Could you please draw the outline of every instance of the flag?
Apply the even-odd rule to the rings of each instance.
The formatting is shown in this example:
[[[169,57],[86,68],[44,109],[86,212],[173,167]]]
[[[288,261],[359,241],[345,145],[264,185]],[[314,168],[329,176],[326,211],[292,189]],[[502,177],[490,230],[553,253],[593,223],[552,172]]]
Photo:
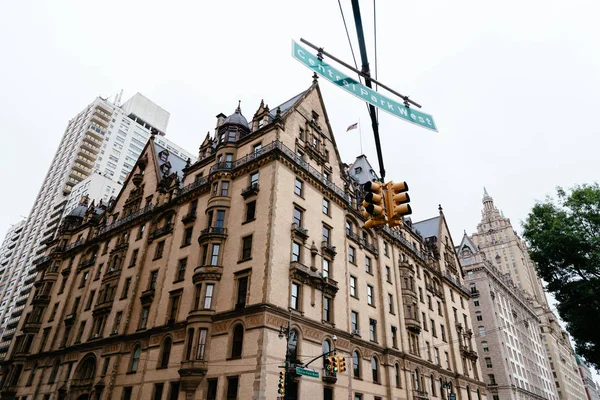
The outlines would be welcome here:
[[[358,125],[358,123],[355,123],[351,125],[347,128],[346,132],[351,131],[349,130],[357,129]]]

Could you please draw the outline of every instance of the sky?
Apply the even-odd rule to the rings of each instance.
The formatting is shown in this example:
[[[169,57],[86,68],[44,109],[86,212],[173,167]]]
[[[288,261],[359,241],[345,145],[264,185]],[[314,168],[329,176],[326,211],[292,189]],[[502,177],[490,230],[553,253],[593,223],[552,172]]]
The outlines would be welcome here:
[[[598,180],[599,125],[594,119],[600,100],[600,52],[598,48],[600,3],[592,1],[395,1],[373,1],[360,1],[370,65],[380,81],[424,106],[421,110],[434,116],[439,132],[431,132],[382,112],[379,117],[386,180],[408,181],[414,221],[436,216],[441,203],[456,245],[464,232],[473,233],[479,220],[484,186],[518,231],[534,203],[554,194],[556,186],[569,187]],[[250,119],[263,99],[272,108],[310,86],[312,72],[291,57],[291,41],[304,38],[349,63],[354,63],[340,10],[341,4],[358,64],[361,65],[350,0],[255,1],[107,1],[99,2],[33,0],[29,2],[5,2],[0,18],[0,124],[3,152],[0,162],[5,191],[0,200],[0,233],[28,214],[69,119],[98,97],[112,98],[124,89],[123,101],[139,91],[171,113],[167,137],[189,151],[196,152],[207,131],[214,131],[217,113],[232,114],[240,99],[243,114]],[[365,103],[320,78],[324,100],[343,162],[350,163],[363,152],[378,171],[374,140]],[[360,120],[362,129],[346,132],[346,127]]]

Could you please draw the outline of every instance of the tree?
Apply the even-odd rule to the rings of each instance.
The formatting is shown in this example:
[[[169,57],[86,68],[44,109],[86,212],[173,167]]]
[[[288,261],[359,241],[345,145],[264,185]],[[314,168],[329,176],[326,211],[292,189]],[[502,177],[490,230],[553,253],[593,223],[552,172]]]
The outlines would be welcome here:
[[[568,194],[561,188],[557,188],[557,200],[550,198],[534,205],[524,224],[524,236],[530,245],[530,257],[536,264],[536,268],[540,277],[547,282],[547,290],[554,294],[559,304],[557,308],[560,316],[567,325],[567,329],[575,342],[577,353],[582,356],[597,369],[600,369],[600,188],[596,182],[592,185],[575,186]]]

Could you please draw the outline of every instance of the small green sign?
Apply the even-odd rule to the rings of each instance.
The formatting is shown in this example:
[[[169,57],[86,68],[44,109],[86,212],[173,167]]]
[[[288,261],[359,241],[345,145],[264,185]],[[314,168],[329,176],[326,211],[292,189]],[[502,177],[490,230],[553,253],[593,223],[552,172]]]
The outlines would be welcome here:
[[[296,367],[296,373],[299,375],[301,375],[315,378],[319,378],[319,374],[318,372],[307,369],[300,367]]]
[[[369,88],[352,78],[335,69],[326,63],[310,53],[296,42],[292,40],[293,44],[293,57],[300,62],[323,77],[359,98],[395,116],[424,128],[432,130],[437,132],[437,128],[432,116],[428,114],[407,107],[402,104],[388,98]]]

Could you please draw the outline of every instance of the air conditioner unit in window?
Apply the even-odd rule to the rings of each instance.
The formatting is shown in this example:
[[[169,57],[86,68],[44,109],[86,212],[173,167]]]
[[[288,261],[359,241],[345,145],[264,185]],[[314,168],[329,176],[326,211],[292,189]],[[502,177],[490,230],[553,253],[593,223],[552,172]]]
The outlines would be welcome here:
[[[354,329],[353,334],[356,335],[360,336],[360,330],[355,330]]]

